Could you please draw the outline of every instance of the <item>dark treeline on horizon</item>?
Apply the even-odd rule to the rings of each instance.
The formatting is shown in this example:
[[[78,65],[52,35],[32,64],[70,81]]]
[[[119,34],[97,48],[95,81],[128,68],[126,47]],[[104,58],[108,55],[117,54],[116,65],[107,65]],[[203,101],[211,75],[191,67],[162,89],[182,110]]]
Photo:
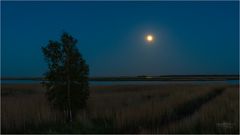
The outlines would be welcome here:
[[[179,81],[186,80],[184,81],[199,80],[239,80],[239,75],[171,75],[153,76],[142,75],[138,76],[123,76],[101,77],[91,77],[90,76],[89,81],[174,81],[181,80]],[[1,77],[1,80],[43,80],[43,77]]]

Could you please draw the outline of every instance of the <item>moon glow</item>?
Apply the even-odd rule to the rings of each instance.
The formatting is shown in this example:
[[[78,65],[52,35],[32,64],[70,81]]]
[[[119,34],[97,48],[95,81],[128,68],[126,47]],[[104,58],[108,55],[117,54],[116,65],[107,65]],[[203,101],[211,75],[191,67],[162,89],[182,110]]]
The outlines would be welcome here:
[[[150,43],[153,42],[154,38],[153,35],[149,34],[146,36],[146,41]]]

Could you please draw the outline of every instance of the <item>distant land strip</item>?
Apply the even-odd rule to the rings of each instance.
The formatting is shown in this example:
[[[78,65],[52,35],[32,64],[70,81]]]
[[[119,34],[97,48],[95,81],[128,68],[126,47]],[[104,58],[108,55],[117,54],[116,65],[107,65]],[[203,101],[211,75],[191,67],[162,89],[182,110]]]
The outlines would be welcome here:
[[[109,77],[91,77],[90,76],[89,81],[217,81],[234,80],[239,80],[239,75],[173,75],[155,76],[150,76],[142,75],[140,76],[127,76]],[[43,77],[1,77],[1,80],[31,80],[42,81],[44,80]]]

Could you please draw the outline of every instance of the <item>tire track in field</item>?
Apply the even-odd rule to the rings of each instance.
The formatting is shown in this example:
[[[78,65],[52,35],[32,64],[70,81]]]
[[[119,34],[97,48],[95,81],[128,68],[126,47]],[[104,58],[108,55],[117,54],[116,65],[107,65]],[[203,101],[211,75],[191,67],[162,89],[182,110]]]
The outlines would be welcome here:
[[[154,122],[155,123],[147,124],[147,123],[143,125],[143,128],[145,128],[150,131],[154,131],[154,129],[158,128],[158,131],[161,131],[161,127],[162,128],[167,125],[171,123],[179,121],[188,117],[192,115],[197,111],[205,104],[209,102],[216,97],[222,93],[225,89],[226,88],[217,88],[204,95],[190,100],[177,107],[175,107],[171,113],[167,114]],[[136,131],[139,132],[139,131],[140,130]]]

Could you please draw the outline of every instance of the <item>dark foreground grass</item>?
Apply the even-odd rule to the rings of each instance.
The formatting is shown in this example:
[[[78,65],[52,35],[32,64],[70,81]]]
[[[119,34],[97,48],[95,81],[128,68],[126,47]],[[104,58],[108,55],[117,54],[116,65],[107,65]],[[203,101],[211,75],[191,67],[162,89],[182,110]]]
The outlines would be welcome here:
[[[154,85],[114,86],[104,86],[91,88],[91,93],[87,110],[80,112],[77,120],[70,124],[67,124],[63,122],[59,113],[49,107],[42,90],[37,85],[31,88],[38,88],[38,92],[34,92],[19,94],[19,90],[14,89],[17,93],[6,94],[6,88],[5,91],[5,95],[2,95],[2,111],[1,128],[2,133],[87,133],[239,133],[238,122],[238,86],[216,85],[193,85],[189,84],[183,85]],[[221,129],[225,127],[215,127],[225,121],[232,123],[233,126],[230,131],[229,129]],[[220,113],[219,112],[220,109],[226,110]],[[24,87],[19,88],[24,89]]]

